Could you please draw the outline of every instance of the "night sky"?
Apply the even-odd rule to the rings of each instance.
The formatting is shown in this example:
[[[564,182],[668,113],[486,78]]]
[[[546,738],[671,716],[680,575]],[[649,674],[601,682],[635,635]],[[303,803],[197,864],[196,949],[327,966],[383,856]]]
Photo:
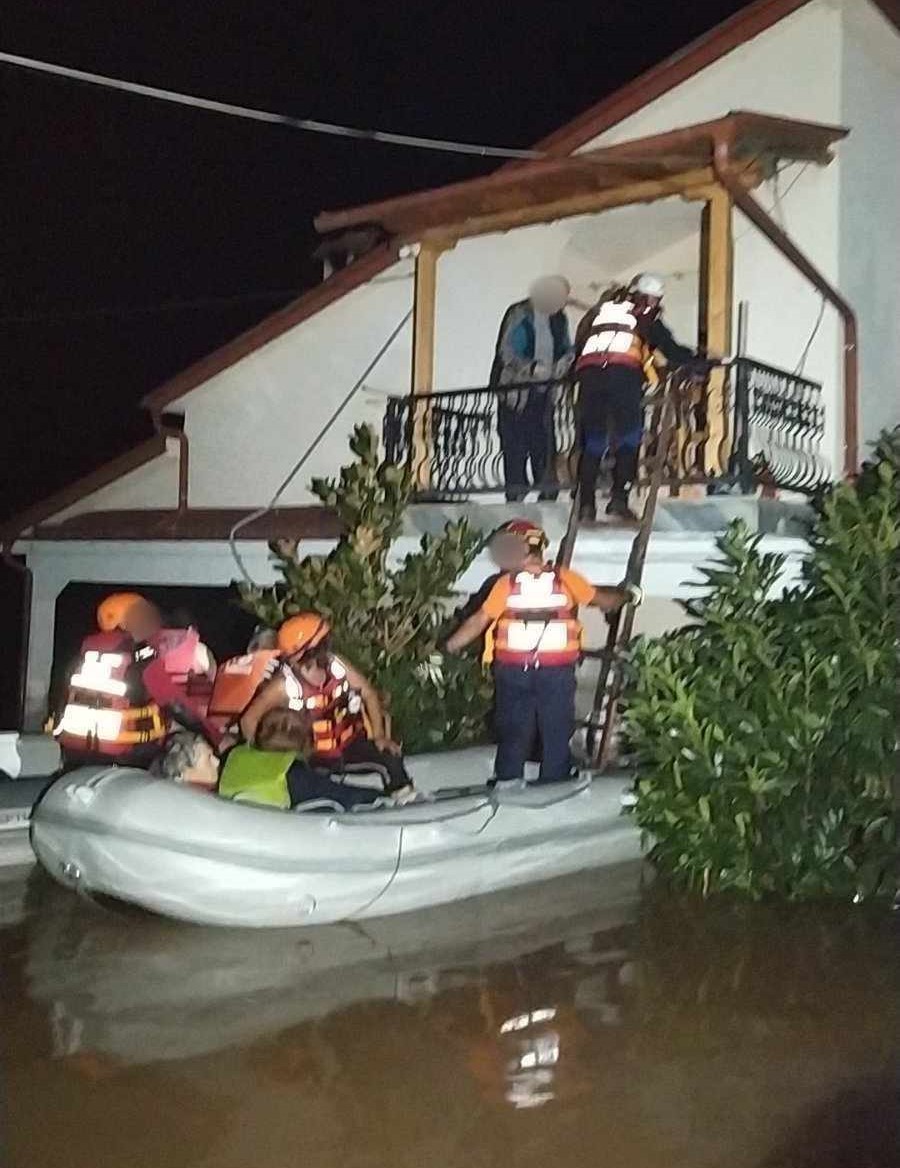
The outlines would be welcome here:
[[[312,219],[315,212],[474,176],[497,164],[470,158],[325,138],[168,105],[0,66],[3,145],[0,181],[0,359],[3,423],[0,427],[0,520],[134,444],[151,431],[137,403],[144,393],[319,279]],[[594,5],[421,3],[279,2],[272,0],[165,3],[43,0],[4,6],[0,49],[14,53],[268,110],[414,134],[525,147],[744,5],[733,0],[695,0],[689,5],[609,0]],[[238,298],[238,302],[183,307],[183,301]]]

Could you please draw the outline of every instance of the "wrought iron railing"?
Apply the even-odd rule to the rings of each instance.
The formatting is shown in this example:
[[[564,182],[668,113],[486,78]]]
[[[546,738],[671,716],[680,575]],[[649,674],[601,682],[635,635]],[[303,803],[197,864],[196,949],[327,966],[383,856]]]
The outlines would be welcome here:
[[[571,379],[435,392],[430,395],[389,397],[384,419],[383,436],[388,460],[412,468],[418,500],[460,499],[477,494],[501,492],[516,500],[533,491],[551,497],[575,484],[579,448],[577,383]],[[675,397],[678,419],[669,454],[665,482],[671,494],[677,495],[683,487],[701,485],[712,491],[752,491],[758,483],[805,492],[813,491],[830,476],[819,449],[825,428],[820,385],[745,357],[714,367],[704,382],[674,374],[666,387]],[[644,467],[652,451],[664,389],[661,384],[645,395]]]
[[[757,482],[803,493],[813,493],[831,478],[831,468],[821,449],[825,431],[825,414],[821,384],[754,360],[739,358],[733,364],[735,411],[735,441],[732,467],[735,479],[743,490],[750,491]]]

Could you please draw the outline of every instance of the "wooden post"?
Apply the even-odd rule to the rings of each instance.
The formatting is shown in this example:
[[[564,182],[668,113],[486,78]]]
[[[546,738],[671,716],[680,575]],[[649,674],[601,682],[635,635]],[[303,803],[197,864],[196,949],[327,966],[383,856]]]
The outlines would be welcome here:
[[[415,265],[411,390],[414,399],[428,396],[433,392],[434,372],[434,335],[437,261],[444,247],[434,241],[425,241],[419,247]],[[431,486],[431,410],[429,404],[414,401],[412,456],[416,491],[426,491]]]
[[[711,191],[704,207],[701,223],[701,296],[698,337],[710,357],[730,356],[732,335],[733,250],[732,225],[732,201],[727,191],[718,188]],[[707,410],[707,435],[705,445],[705,467],[707,474],[713,476],[721,474],[727,467],[733,435],[729,404],[725,399],[726,373],[721,369],[716,369],[710,374]]]

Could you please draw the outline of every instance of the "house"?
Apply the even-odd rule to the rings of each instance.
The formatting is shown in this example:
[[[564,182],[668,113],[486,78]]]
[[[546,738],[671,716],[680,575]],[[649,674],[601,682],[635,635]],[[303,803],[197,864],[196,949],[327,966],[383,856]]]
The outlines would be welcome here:
[[[324,282],[146,396],[157,436],[14,520],[4,542],[25,557],[32,581],[24,716],[30,726],[44,716],[52,659],[56,598],[71,583],[227,585],[239,573],[229,537],[237,525],[242,568],[257,581],[271,579],[266,539],[295,535],[311,550],[330,547],[335,524],[307,492],[311,476],[332,474],[346,458],[346,437],[353,424],[367,420],[384,432],[396,455],[414,459],[422,504],[412,510],[408,540],[462,505],[488,527],[504,512],[492,494],[500,489],[492,397],[485,387],[499,319],[537,274],[563,272],[578,300],[591,305],[604,285],[647,269],[667,276],[666,315],[676,334],[716,355],[742,354],[737,366],[713,371],[707,401],[683,414],[671,492],[648,559],[649,618],[663,625],[673,619],[672,602],[709,556],[717,529],[734,513],[761,524],[768,547],[784,550],[794,571],[805,545],[791,526],[792,498],[818,480],[855,472],[866,442],[898,419],[900,256],[895,246],[900,187],[900,2],[894,0],[757,0],[704,37],[610,96],[539,144],[535,160],[507,164],[485,178],[320,216],[323,234],[348,233],[346,266],[331,262],[341,248],[324,250],[331,272]],[[621,576],[630,543],[622,533],[595,532],[579,540],[575,564],[599,580]],[[557,534],[564,520],[564,504],[545,505],[543,519]],[[460,586],[481,580],[486,566],[477,563]],[[279,493],[281,480],[305,457],[302,468]]]

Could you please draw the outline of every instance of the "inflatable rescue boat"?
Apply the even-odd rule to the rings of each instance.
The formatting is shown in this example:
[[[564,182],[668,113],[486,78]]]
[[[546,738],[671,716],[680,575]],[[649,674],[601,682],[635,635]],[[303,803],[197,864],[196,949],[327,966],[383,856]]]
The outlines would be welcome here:
[[[541,786],[522,784],[493,790],[470,786],[489,771],[489,752],[465,751],[409,761],[419,789],[434,791],[435,776],[443,772],[458,790],[442,790],[407,806],[349,812],[287,811],[230,801],[129,768],[84,768],[62,777],[45,793],[32,818],[32,846],[42,865],[61,883],[85,893],[109,895],[176,919],[217,925],[267,927],[309,925],[392,915],[639,857],[641,840],[636,826],[621,813],[622,776]]]

